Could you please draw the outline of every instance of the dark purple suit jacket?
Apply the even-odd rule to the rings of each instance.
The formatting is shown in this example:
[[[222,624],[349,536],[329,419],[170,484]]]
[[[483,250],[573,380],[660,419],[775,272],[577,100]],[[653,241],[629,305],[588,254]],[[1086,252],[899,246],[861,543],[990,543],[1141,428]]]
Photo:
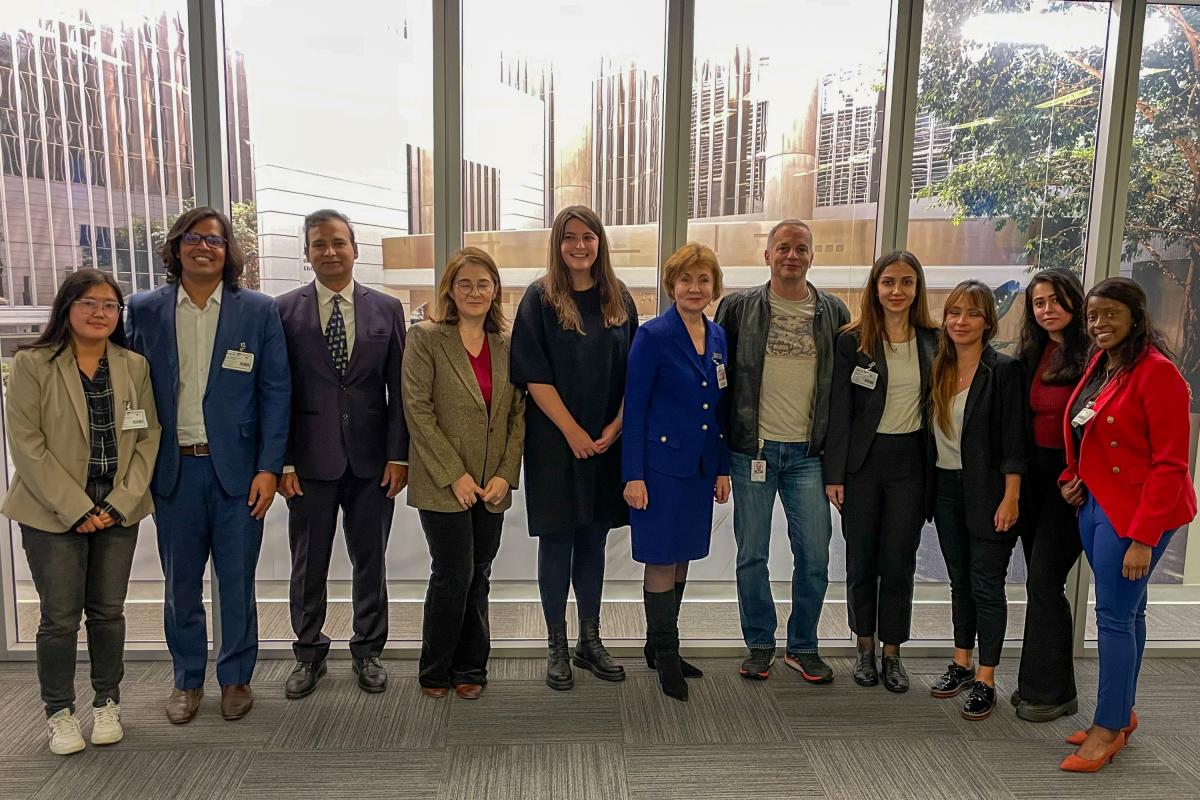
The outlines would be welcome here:
[[[285,464],[294,466],[300,479],[337,481],[349,466],[358,478],[381,478],[387,461],[408,461],[409,438],[404,416],[401,392],[401,367],[405,336],[404,310],[399,299],[354,283],[355,340],[345,376],[337,374],[320,323],[315,285],[311,283],[276,298],[282,321],[290,358],[292,381],[291,423]]]

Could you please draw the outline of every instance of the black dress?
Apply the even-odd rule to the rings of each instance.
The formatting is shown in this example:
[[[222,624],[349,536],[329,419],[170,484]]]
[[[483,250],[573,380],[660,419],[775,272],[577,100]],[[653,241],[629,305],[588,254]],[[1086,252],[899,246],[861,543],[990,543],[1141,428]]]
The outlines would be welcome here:
[[[623,399],[628,352],[638,323],[636,307],[630,295],[624,293],[629,319],[623,326],[604,327],[599,286],[574,294],[586,335],[563,329],[554,308],[545,302],[540,280],[528,288],[517,310],[511,341],[510,366],[512,384],[523,387],[530,383],[552,384],[576,422],[593,438],[599,438],[604,427],[616,417]],[[526,404],[526,431],[524,447],[524,483],[530,536],[573,533],[577,527],[603,521],[611,528],[628,525],[628,507],[622,495],[620,437],[606,453],[577,460],[559,429],[530,397]]]

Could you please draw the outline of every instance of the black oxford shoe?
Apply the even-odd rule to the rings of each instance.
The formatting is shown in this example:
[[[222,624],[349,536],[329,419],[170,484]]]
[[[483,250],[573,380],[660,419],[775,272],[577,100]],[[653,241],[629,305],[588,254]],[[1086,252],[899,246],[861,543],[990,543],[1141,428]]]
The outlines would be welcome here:
[[[875,656],[875,650],[858,651],[853,676],[854,680],[858,685],[866,687],[876,686],[879,682],[879,676]]]
[[[892,656],[884,655],[882,659],[883,683],[887,690],[894,693],[906,693],[910,687],[910,678],[899,656]]]
[[[297,662],[295,666],[287,679],[285,687],[285,694],[288,699],[298,699],[308,696],[316,689],[319,679],[325,675],[327,671],[326,662],[323,658],[320,662]]]
[[[372,693],[382,692],[386,689],[388,676],[379,658],[374,657],[354,658],[353,663],[353,670],[358,677],[358,686],[364,691]]]

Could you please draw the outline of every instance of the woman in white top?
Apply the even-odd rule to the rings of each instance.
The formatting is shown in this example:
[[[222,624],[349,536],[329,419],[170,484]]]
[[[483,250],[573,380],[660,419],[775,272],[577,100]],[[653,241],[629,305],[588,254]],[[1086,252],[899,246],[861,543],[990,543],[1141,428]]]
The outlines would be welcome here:
[[[933,425],[936,459],[934,517],[951,584],[955,658],[931,689],[933,697],[952,697],[968,689],[961,716],[974,721],[989,717],[995,702],[994,668],[998,665],[1007,624],[1005,580],[1016,533],[1021,477],[1026,470],[1025,420],[1027,404],[1019,361],[996,352],[989,343],[998,327],[994,296],[988,287],[975,279],[958,284],[947,299],[932,380]],[[977,673],[971,660],[976,638],[979,642],[979,668]]]

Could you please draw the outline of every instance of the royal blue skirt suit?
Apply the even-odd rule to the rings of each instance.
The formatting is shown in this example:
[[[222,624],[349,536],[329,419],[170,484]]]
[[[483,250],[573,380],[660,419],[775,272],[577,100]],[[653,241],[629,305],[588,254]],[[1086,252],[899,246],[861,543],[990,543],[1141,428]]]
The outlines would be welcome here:
[[[705,352],[698,355],[678,310],[672,305],[665,313],[640,327],[631,346],[627,371],[623,424],[622,481],[642,480],[646,482],[648,501],[646,510],[630,509],[633,559],[642,563],[661,565],[701,559],[708,555],[711,535],[714,490],[717,477],[730,474],[730,455],[726,440],[724,404],[727,391],[721,388],[717,370],[728,362],[724,332],[707,318]]]

